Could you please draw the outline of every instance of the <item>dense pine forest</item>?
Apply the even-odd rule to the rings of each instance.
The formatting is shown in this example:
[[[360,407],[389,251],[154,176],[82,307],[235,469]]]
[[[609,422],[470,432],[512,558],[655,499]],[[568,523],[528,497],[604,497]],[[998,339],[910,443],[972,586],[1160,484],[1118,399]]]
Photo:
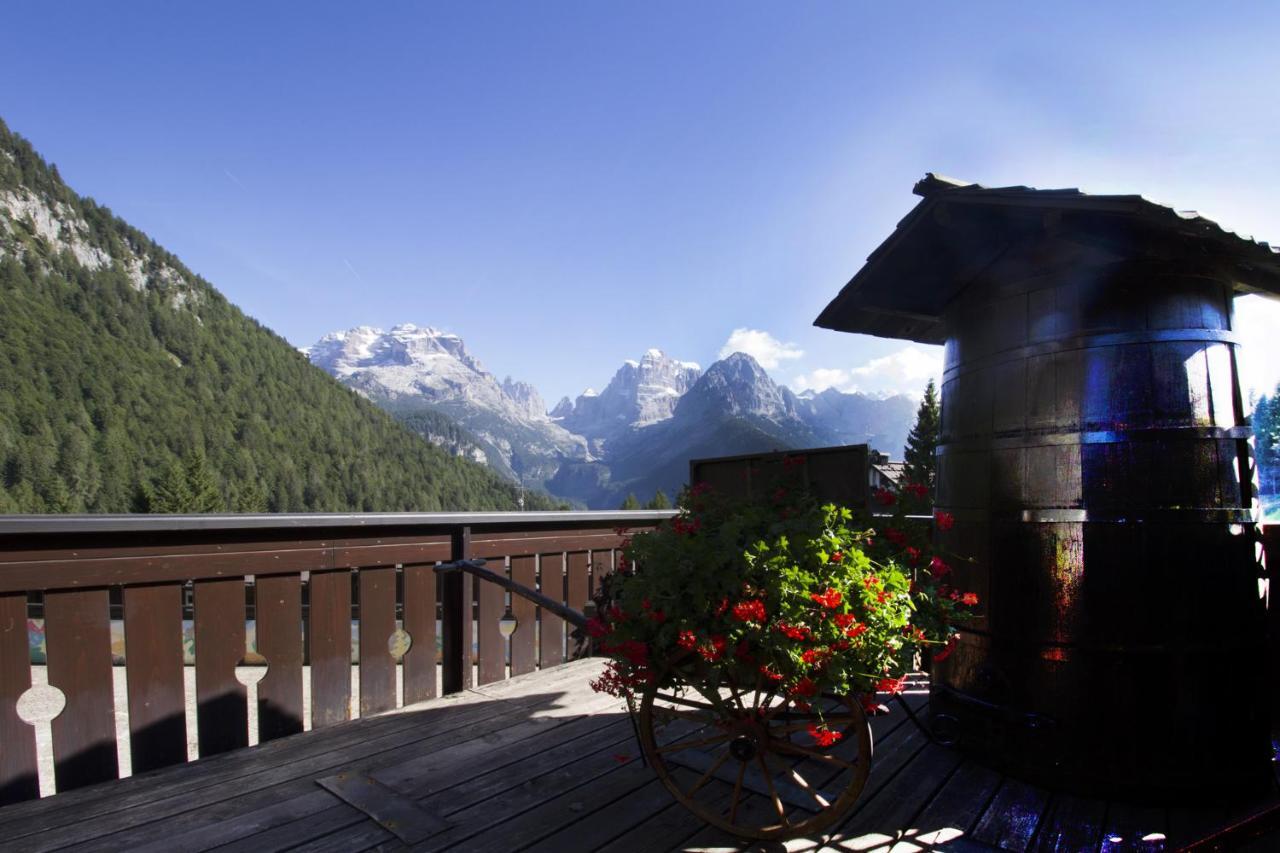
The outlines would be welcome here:
[[[248,317],[161,247],[93,201],[76,195],[27,143],[0,122],[0,513],[175,511],[404,511],[515,509],[517,489],[480,465],[452,456],[412,433],[376,407],[337,383],[284,340]],[[551,508],[550,498],[533,494],[525,499],[530,508]]]

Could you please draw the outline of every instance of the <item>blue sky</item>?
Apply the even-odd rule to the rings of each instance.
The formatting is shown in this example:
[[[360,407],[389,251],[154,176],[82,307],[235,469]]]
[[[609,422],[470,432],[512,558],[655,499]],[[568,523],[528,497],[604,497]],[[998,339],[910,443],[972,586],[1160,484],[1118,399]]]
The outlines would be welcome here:
[[[777,379],[801,388],[918,389],[938,357],[932,349],[814,329],[812,319],[915,202],[910,185],[928,170],[992,185],[1076,186],[1093,192],[1136,192],[1183,209],[1195,208],[1238,230],[1280,243],[1280,3],[964,4],[679,2],[278,4],[48,2],[8,7],[0,48],[0,116],[56,164],[69,182],[152,235],[252,315],[299,346],[337,328],[410,322],[456,331],[493,372],[534,382],[549,400],[604,383],[620,363],[652,346],[707,365],[730,343],[758,355]],[[1249,382],[1267,388],[1280,381],[1280,306],[1240,305]]]

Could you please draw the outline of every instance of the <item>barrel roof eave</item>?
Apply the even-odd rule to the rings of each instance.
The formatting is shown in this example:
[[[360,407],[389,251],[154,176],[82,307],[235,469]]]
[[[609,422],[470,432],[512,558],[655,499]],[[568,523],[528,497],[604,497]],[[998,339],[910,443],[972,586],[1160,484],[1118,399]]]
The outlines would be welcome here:
[[[944,306],[1005,246],[993,234],[986,245],[971,237],[950,241],[940,253],[936,244],[941,219],[951,222],[994,211],[1001,215],[1020,210],[1027,213],[1096,216],[1100,222],[1121,222],[1140,227],[1144,234],[1159,234],[1165,239],[1194,241],[1215,257],[1229,261],[1237,293],[1255,292],[1280,296],[1280,249],[1230,231],[1194,211],[1179,211],[1136,195],[1091,195],[1074,188],[1043,189],[1021,186],[989,188],[928,172],[912,189],[922,199],[900,221],[893,232],[868,256],[867,261],[813,322],[819,327],[934,344],[944,343],[941,315]],[[910,277],[899,274],[905,260],[915,266]]]

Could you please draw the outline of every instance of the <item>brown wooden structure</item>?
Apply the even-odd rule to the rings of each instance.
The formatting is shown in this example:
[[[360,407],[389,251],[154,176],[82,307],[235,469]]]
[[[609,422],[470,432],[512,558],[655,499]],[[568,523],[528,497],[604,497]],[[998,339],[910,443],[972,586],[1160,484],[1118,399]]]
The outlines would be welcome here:
[[[929,175],[915,186],[922,200],[817,319],[817,326],[945,345],[936,505],[956,519],[941,544],[975,562],[958,565],[956,585],[977,591],[985,607],[964,632],[959,648],[935,673],[933,708],[971,750],[1026,778],[1087,790],[1153,798],[1227,796],[1241,787],[1257,790],[1269,777],[1264,568],[1260,558],[1249,429],[1240,392],[1231,298],[1240,292],[1280,293],[1280,254],[1193,214],[1180,214],[1136,196],[1090,196],[1074,190],[989,189]],[[1216,685],[1231,685],[1231,699],[1223,702]]]
[[[649,768],[642,767],[631,721],[618,701],[590,691],[599,662],[570,660],[563,632],[533,633],[539,614],[510,602],[520,622],[508,646],[481,642],[478,660],[464,654],[466,638],[450,641],[457,654],[441,662],[451,682],[471,685],[437,698],[436,664],[403,656],[403,708],[365,717],[364,709],[399,704],[378,662],[387,647],[361,643],[360,713],[350,715],[352,618],[373,644],[399,622],[420,647],[438,615],[448,631],[471,626],[481,638],[505,608],[462,574],[435,575],[436,562],[468,555],[490,557],[488,568],[567,601],[566,555],[586,554],[586,585],[610,568],[619,528],[644,529],[664,513],[536,514],[107,519],[43,518],[1,519],[0,577],[7,609],[0,636],[0,755],[11,803],[0,809],[0,848],[33,851],[72,847],[166,851],[224,850],[662,850],[735,849],[741,844],[678,805]],[[897,712],[872,720],[876,757],[860,801],[818,849],[926,849],[947,845],[970,849],[1161,850],[1228,830],[1216,843],[1235,849],[1274,850],[1275,820],[1241,822],[1280,801],[1276,788],[1226,804],[1168,808],[1063,794],[1010,778],[935,743]],[[88,692],[103,685],[102,622],[120,604],[134,645],[125,649],[133,777],[116,781],[56,739],[59,795],[16,803],[12,791],[30,794],[35,752],[31,726],[17,718],[14,700],[32,680],[24,624],[37,590],[74,596],[44,607],[44,619],[66,620],[67,602],[90,600],[54,639],[71,636],[58,677],[76,720],[102,709]],[[207,676],[201,696],[227,715],[197,714],[203,752],[206,733],[221,747],[241,739],[243,685],[221,669],[242,646],[245,613],[255,615],[261,653],[276,662],[276,682],[258,681],[259,745],[185,763],[176,633],[186,588],[206,606],[202,620],[218,664],[196,664],[226,691],[216,695]],[[302,679],[310,662],[313,731],[299,734]],[[240,598],[211,599],[196,592],[196,583],[238,583]],[[115,728],[100,724],[103,742],[88,748],[104,764],[116,752]],[[449,576],[464,580],[453,608],[436,591]],[[767,812],[775,807],[768,797],[748,792],[739,807]],[[917,682],[907,693],[915,710],[928,709],[927,683]],[[712,778],[711,792],[729,802],[734,785]],[[508,671],[482,661],[509,652]],[[685,785],[698,774],[678,768]],[[389,569],[398,582],[380,586]]]
[[[32,601],[43,601],[48,683],[62,692],[66,705],[50,725],[57,791],[115,779],[119,771],[109,623],[115,609],[124,621],[129,753],[134,774],[187,761],[182,624],[186,596],[194,619],[196,727],[201,758],[248,745],[248,690],[236,674],[246,655],[246,619],[253,611],[259,652],[267,661],[266,675],[257,684],[258,740],[263,742],[302,731],[306,716],[317,730],[351,719],[353,624],[358,626],[359,717],[388,710],[562,663],[569,653],[563,620],[517,600],[509,603],[520,622],[509,641],[496,630],[508,604],[504,589],[458,574],[436,575],[436,562],[486,557],[492,569],[540,587],[542,594],[580,609],[599,578],[613,568],[613,550],[627,530],[651,528],[670,512],[576,513],[73,517],[61,516],[0,518],[0,804],[38,797],[36,731],[18,713],[18,701],[32,685],[27,616]]]

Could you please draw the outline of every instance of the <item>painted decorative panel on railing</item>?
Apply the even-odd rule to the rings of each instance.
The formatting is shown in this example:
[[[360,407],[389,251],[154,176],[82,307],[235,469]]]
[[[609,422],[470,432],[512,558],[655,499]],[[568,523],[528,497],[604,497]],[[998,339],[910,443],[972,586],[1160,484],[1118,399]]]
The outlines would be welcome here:
[[[440,692],[490,682],[560,664],[571,655],[563,620],[494,584],[468,575],[438,576],[435,564],[463,557],[484,557],[490,570],[581,610],[598,578],[611,569],[620,524],[636,531],[659,523],[666,514],[644,513],[559,513],[413,514],[386,516],[249,516],[220,519],[148,517],[0,517],[0,804],[36,797],[41,790],[35,728],[19,714],[20,703],[44,677],[65,696],[65,705],[49,724],[57,791],[114,778],[123,765],[137,773],[188,760],[189,731],[196,733],[200,757],[328,725],[434,697]],[[128,709],[117,722],[117,698]]]

